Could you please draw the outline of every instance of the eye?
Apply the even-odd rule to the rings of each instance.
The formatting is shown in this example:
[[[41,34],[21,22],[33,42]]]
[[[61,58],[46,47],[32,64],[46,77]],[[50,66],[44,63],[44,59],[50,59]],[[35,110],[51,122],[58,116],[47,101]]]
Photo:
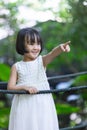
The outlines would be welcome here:
[[[35,43],[28,41],[27,42],[28,45],[33,45]]]
[[[28,42],[27,40],[27,44],[30,44],[29,40]]]
[[[30,45],[34,45],[36,43],[32,42],[31,41]]]
[[[42,43],[39,42],[36,44],[40,45]]]

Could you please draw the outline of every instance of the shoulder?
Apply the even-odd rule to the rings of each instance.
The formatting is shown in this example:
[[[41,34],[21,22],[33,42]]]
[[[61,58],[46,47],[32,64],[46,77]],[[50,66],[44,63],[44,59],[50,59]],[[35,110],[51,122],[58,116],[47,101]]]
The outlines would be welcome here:
[[[38,57],[39,63],[42,67],[46,69],[46,66],[44,64],[44,56],[41,55]]]
[[[42,64],[43,62],[43,57],[44,56],[40,55],[39,54],[38,59]]]
[[[39,54],[38,59],[42,60],[42,55],[40,55]]]
[[[11,71],[16,70],[16,63],[14,63],[11,67]]]
[[[11,69],[10,73],[11,77],[12,77],[17,74],[17,70],[15,65],[14,63],[11,67]]]
[[[13,70],[17,71],[19,64],[20,66],[21,61],[14,63],[11,68],[11,70]]]

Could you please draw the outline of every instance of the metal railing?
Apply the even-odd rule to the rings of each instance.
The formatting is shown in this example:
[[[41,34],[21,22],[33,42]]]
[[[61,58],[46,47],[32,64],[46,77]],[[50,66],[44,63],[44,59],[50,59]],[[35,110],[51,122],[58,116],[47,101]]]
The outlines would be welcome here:
[[[40,91],[35,94],[41,94],[56,93],[69,91],[73,91],[74,90],[75,91],[80,90],[87,89],[87,86],[76,86],[78,87],[73,87],[64,89],[56,90],[58,89],[46,90]],[[15,90],[7,90],[7,82],[0,82],[0,93],[5,94],[28,94],[30,93],[24,90],[17,91]],[[87,74],[86,70],[85,72],[81,72],[73,74],[70,74],[59,76],[48,77],[48,80],[57,79],[71,77],[73,77],[81,75]],[[60,128],[60,130],[87,130],[87,122],[85,122],[80,125],[74,127]]]

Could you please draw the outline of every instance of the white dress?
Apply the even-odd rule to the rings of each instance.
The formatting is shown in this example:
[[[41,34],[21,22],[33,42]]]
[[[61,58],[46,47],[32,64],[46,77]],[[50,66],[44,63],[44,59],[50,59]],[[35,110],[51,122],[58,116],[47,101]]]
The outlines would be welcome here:
[[[13,98],[11,109],[9,122],[9,126],[8,130],[59,130],[58,122],[57,117],[56,111],[53,99],[52,94],[39,94],[35,95],[21,94],[15,94]],[[18,78],[17,85],[21,85],[32,86],[36,87],[39,90],[48,90],[50,89],[49,84],[47,80],[47,79],[44,67],[43,66],[42,56],[40,55],[33,61],[26,62],[22,61],[15,63],[18,74]]]

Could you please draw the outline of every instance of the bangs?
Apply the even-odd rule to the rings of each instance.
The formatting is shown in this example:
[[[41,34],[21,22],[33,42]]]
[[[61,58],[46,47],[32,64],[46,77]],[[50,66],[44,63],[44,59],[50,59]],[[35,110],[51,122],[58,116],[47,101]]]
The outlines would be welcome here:
[[[37,32],[31,32],[33,31],[29,32],[26,32],[26,34],[25,38],[26,42],[31,44],[37,42],[38,44],[42,44],[42,40],[40,36]]]

